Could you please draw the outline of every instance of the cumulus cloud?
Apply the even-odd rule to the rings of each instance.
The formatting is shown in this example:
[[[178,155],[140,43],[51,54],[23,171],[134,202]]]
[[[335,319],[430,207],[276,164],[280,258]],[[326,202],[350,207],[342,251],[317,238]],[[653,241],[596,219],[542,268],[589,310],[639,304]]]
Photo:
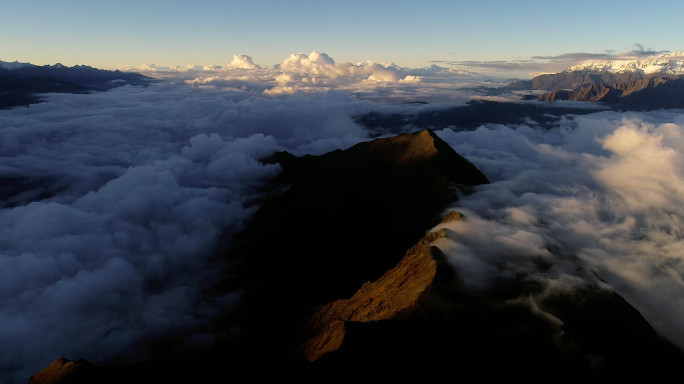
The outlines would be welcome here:
[[[590,284],[603,285],[615,290],[633,304],[660,333],[684,349],[684,327],[681,322],[684,312],[684,254],[682,250],[684,235],[684,193],[684,158],[682,136],[684,121],[681,111],[659,111],[654,113],[632,114],[600,112],[567,120],[549,131],[530,126],[484,126],[470,132],[438,131],[439,135],[486,174],[494,182],[478,189],[475,194],[463,197],[455,208],[465,213],[466,221],[443,224],[455,234],[440,245],[445,251],[450,262],[461,270],[465,281],[473,287],[485,287],[494,279],[522,274],[553,289]]]
[[[260,67],[254,63],[251,57],[243,54],[235,54],[233,60],[228,64],[228,68],[243,69],[259,69]]]
[[[427,68],[410,69],[400,67],[392,63],[379,63],[371,61],[354,64],[347,62],[337,62],[325,53],[313,52],[308,55],[304,54],[293,54],[279,65],[275,77],[277,85],[263,92],[268,95],[289,94],[300,92],[318,92],[331,89],[344,90],[361,98],[388,101],[425,101],[443,103],[462,104],[475,94],[469,87],[483,84],[468,74],[435,65]]]
[[[268,68],[255,64],[251,57],[238,53],[226,67],[193,65],[182,67],[164,67],[147,65],[137,68],[127,68],[153,77],[192,85],[199,88],[209,88],[239,91],[258,96],[276,97],[298,93],[323,93],[333,90],[342,90],[352,94],[358,98],[400,102],[426,101],[436,103],[464,104],[475,92],[472,88],[483,86],[483,79],[474,77],[472,73],[434,65],[424,68],[403,68],[391,63],[381,63],[369,61],[354,64],[349,62],[338,62],[325,53],[315,51],[308,54],[300,53],[292,54],[273,68]],[[487,82],[488,87],[503,85]]]

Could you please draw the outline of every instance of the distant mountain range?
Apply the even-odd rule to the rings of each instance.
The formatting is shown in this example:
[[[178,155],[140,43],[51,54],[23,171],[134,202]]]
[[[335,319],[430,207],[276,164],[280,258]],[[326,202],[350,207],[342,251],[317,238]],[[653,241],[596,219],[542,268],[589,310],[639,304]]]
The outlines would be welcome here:
[[[40,101],[39,94],[56,92],[81,93],[92,91],[103,91],[125,85],[147,85],[154,79],[137,73],[105,70],[82,65],[68,67],[61,64],[39,66],[28,63],[10,62],[0,61],[0,108],[5,108],[32,104]]]
[[[684,108],[684,52],[677,52],[670,54],[664,54],[640,60],[589,62],[573,66],[560,73],[539,75],[531,79],[512,82],[506,89],[511,90],[542,90],[547,92],[542,94],[527,95],[524,99],[547,101],[567,100],[578,101],[600,102],[617,109],[626,110],[650,110],[664,108]]]

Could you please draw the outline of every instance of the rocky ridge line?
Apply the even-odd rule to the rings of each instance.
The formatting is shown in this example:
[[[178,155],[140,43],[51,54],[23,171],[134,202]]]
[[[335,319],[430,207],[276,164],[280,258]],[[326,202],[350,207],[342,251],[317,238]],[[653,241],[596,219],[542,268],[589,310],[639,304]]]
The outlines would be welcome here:
[[[310,331],[310,337],[300,346],[300,352],[308,361],[314,361],[326,353],[336,350],[341,346],[346,332],[345,322],[360,322],[365,323],[382,320],[398,319],[415,310],[424,294],[428,293],[437,273],[438,265],[435,259],[435,254],[440,252],[438,248],[431,245],[434,241],[447,236],[445,230],[441,229],[429,233],[407,251],[404,257],[397,266],[387,272],[379,279],[373,282],[367,281],[351,298],[338,300],[324,305],[315,310],[306,324]],[[442,221],[461,220],[460,212],[452,212]]]

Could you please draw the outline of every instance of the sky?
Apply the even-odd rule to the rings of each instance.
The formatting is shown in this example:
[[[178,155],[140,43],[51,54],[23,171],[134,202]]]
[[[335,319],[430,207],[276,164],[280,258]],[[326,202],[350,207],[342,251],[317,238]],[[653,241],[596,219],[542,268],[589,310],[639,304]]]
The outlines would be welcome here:
[[[438,62],[459,66],[478,61],[528,63],[571,54],[614,54],[642,50],[657,52],[679,50],[684,29],[679,16],[684,13],[684,4],[678,1],[663,1],[647,6],[641,1],[514,1],[380,1],[264,1],[176,1],[31,0],[17,1],[1,0],[0,5],[0,60],[27,62],[42,65],[60,63],[70,66],[81,64],[107,69],[155,64],[163,66],[226,65],[234,54],[250,55],[258,66],[271,67],[294,53],[324,52],[339,61],[355,63],[368,61],[393,62],[402,67],[420,68]]]

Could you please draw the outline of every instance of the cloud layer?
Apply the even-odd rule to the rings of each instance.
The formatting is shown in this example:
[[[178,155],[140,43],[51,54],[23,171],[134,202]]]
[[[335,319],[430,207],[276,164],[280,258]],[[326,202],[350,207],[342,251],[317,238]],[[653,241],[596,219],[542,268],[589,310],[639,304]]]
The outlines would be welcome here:
[[[197,337],[192,332],[211,319],[212,314],[237,300],[236,293],[206,303],[200,292],[221,276],[221,266],[213,255],[226,237],[238,230],[254,211],[260,185],[280,172],[278,165],[263,165],[257,160],[282,149],[297,154],[318,154],[349,146],[366,137],[351,118],[370,106],[336,92],[274,99],[249,97],[242,93],[160,84],[144,88],[127,86],[107,92],[84,95],[55,94],[45,103],[0,112],[0,183],[16,187],[5,189],[0,212],[0,348],[0,376],[22,382],[58,357],[87,358],[95,361],[137,359],[145,356],[147,347],[171,333],[188,332],[188,341]]]

